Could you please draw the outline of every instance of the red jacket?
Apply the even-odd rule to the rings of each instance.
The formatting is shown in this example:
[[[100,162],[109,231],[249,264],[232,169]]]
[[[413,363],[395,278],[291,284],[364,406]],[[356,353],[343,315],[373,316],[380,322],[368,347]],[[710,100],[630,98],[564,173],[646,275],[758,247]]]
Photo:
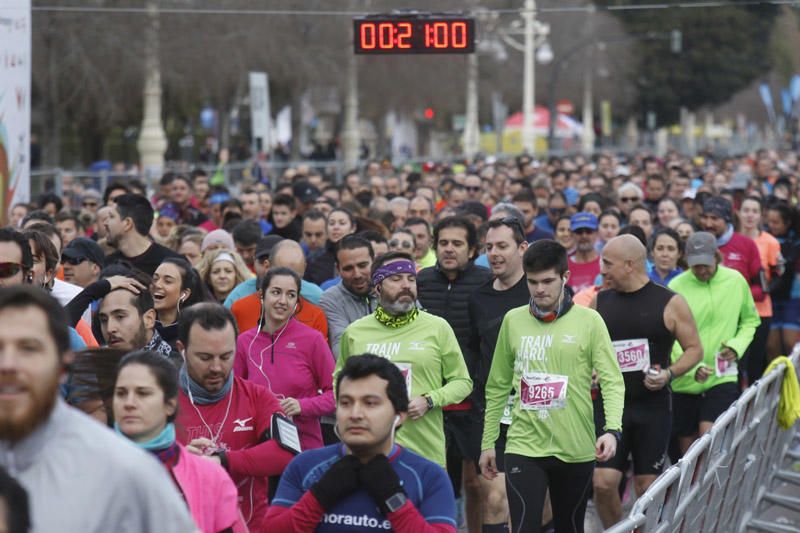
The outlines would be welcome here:
[[[755,242],[750,238],[737,232],[734,232],[729,242],[718,249],[723,257],[723,265],[736,270],[742,274],[749,284],[755,302],[764,300],[765,296],[761,282],[761,274],[762,268],[759,250]]]
[[[278,400],[265,388],[234,376],[231,393],[217,403],[204,405],[192,404],[186,394],[180,391],[178,415],[176,422],[177,439],[180,444],[187,445],[195,438],[213,438],[219,432],[218,445],[226,450],[229,473],[238,490],[239,504],[243,516],[251,529],[261,524],[268,507],[268,477],[281,474],[292,458],[292,454],[282,448],[274,441],[263,439],[269,430],[273,413],[281,412]],[[207,424],[214,435],[209,434]]]

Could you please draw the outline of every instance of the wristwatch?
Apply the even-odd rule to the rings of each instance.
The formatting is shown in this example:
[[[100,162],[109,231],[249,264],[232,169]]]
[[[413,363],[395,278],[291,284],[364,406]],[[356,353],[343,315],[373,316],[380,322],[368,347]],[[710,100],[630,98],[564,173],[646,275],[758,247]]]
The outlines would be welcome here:
[[[608,434],[610,434],[615,437],[616,440],[618,444],[621,442],[622,436],[621,432],[617,430],[607,430],[603,433]]]
[[[434,408],[434,404],[432,399],[431,397],[427,395],[423,395],[423,396],[425,399],[427,404],[427,408],[429,411],[433,409]]]
[[[220,448],[214,451],[211,455],[218,457],[220,461],[220,465],[227,471],[229,466],[227,455],[224,449]]]
[[[384,501],[385,506],[388,512],[394,512],[398,510],[404,506],[407,500],[407,495],[403,492],[397,492]]]

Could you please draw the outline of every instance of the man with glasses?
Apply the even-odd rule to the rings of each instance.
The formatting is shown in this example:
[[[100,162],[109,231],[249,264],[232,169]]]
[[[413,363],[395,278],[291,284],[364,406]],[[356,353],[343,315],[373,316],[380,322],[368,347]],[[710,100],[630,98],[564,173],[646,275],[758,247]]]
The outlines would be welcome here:
[[[89,238],[80,237],[75,239],[66,246],[62,252],[62,261],[64,268],[64,280],[74,284],[83,288],[98,280],[100,272],[105,265],[105,257],[102,250],[98,244]]]
[[[567,259],[570,273],[568,284],[576,294],[585,288],[593,286],[600,272],[600,257],[596,249],[598,221],[594,214],[586,212],[580,212],[572,216],[570,222],[570,228],[574,236],[577,250]]]
[[[81,208],[94,216],[99,208],[100,204],[102,198],[100,193],[94,189],[87,189],[83,194],[81,200]]]
[[[483,182],[479,175],[470,174],[464,179],[464,188],[467,194],[467,200],[480,201],[483,193]]]
[[[618,202],[618,207],[623,217],[627,220],[629,213],[634,206],[635,205],[641,203],[644,195],[642,189],[633,183],[629,182],[626,182],[618,188],[617,192]]]
[[[10,228],[0,228],[0,288],[13,286],[33,282],[33,261],[29,244],[23,234]]]
[[[479,416],[474,417],[472,435],[478,441],[483,433],[483,413],[485,405],[485,388],[495,347],[503,318],[509,310],[528,304],[530,296],[524,274],[522,258],[528,247],[522,224],[517,217],[507,215],[489,221],[485,241],[485,249],[494,279],[489,280],[473,292],[469,299],[468,310],[470,325],[470,334],[465,354],[472,361],[471,366],[475,368],[473,397]],[[483,501],[483,532],[507,532],[508,512],[504,471],[505,440],[510,422],[510,408],[500,421],[500,435],[495,445],[497,460],[498,476],[494,479],[480,478]]]
[[[546,213],[538,216],[535,220],[535,226],[551,233],[555,233],[555,227],[559,218],[567,212],[568,205],[565,193],[556,191],[550,194],[548,200]]]
[[[387,243],[389,251],[399,251],[407,253],[414,253],[416,246],[416,239],[414,234],[407,228],[399,228],[393,232]]]

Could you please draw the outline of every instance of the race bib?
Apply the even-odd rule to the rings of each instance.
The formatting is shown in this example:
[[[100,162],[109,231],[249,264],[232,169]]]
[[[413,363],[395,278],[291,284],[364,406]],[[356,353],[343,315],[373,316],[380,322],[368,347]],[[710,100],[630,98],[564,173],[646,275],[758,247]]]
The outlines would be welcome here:
[[[509,395],[507,402],[504,408],[503,414],[500,420],[500,424],[510,425],[512,422],[512,412],[514,403],[515,395],[511,394],[513,395]]]
[[[629,339],[627,340],[620,340],[612,342],[621,372],[645,371],[650,365],[650,360],[649,343],[647,339]]]
[[[535,372],[524,375],[521,379],[519,391],[521,409],[528,410],[541,410],[560,409],[566,407],[568,383],[568,376]]]
[[[727,361],[720,357],[719,352],[716,355],[715,373],[717,377],[738,376],[738,366],[736,360],[731,361]]]
[[[413,381],[412,370],[412,364],[408,363],[394,363],[396,367],[400,370],[405,380],[407,391],[408,397],[411,398],[412,392],[412,385]]]

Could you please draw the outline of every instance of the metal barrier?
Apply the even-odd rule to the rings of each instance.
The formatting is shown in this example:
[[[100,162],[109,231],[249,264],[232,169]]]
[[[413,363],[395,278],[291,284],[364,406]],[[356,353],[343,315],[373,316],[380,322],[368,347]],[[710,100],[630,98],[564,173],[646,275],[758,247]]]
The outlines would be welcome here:
[[[797,532],[798,528],[762,519],[760,515],[768,505],[777,505],[800,513],[800,497],[778,494],[775,488],[778,481],[796,485],[800,495],[800,474],[784,468],[784,462],[800,460],[800,453],[790,448],[792,444],[799,445],[798,425],[785,431],[779,428],[776,417],[785,368],[783,363],[744,391],[739,399],[716,420],[710,432],[694,442],[682,459],[662,474],[634,504],[627,518],[608,529],[608,533],[647,532],[659,533],[674,532],[733,532],[749,530],[776,532]],[[793,350],[791,360],[797,370],[800,363],[800,343]]]

